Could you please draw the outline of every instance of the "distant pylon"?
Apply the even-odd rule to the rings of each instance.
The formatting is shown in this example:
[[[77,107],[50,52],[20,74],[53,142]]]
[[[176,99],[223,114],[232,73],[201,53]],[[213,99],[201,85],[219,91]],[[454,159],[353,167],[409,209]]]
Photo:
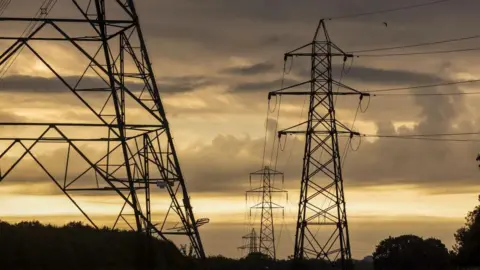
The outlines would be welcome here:
[[[254,253],[258,253],[258,237],[254,228],[252,228],[251,232],[248,234],[242,237],[244,244],[237,249],[243,250],[247,250],[247,255]]]
[[[284,178],[283,173],[270,169],[267,165],[262,169],[250,174],[250,182],[251,184],[254,177],[261,177],[261,187],[247,191],[247,195],[253,193],[261,193],[261,201],[249,209],[260,209],[261,213],[260,233],[259,240],[259,252],[270,257],[271,258],[276,259],[275,231],[274,230],[274,218],[273,209],[284,209],[283,207],[273,202],[272,201],[272,194],[277,193],[287,193],[287,191],[274,187],[273,180],[278,175],[283,183]]]
[[[48,17],[57,1],[45,1],[34,18],[0,17],[5,36],[1,38],[3,42],[10,42],[0,56],[0,78],[9,79],[7,72],[22,52],[23,59],[32,60],[32,65],[21,63],[29,69],[40,64],[43,71],[50,73],[42,79],[58,82],[59,90],[49,89],[44,93],[46,101],[55,98],[55,92],[63,93],[60,104],[75,104],[75,111],[59,112],[50,121],[22,122],[22,118],[0,124],[2,132],[13,129],[24,131],[4,134],[0,140],[0,166],[3,170],[0,182],[9,176],[21,161],[30,164],[29,169],[37,168],[45,173],[45,179],[51,180],[61,192],[67,196],[94,227],[99,227],[92,216],[75,199],[75,194],[109,194],[118,199],[118,213],[109,225],[115,228],[122,226],[148,235],[170,240],[174,236],[183,236],[182,240],[190,243],[196,257],[204,258],[205,254],[198,229],[208,219],[195,219],[164,108],[133,0],[76,0],[72,1],[58,1],[62,5],[59,17]],[[16,27],[8,27],[17,24],[28,26],[23,33],[13,34]],[[169,198],[163,202],[150,204],[161,192]],[[9,91],[8,85],[2,85],[0,79],[0,91]],[[70,114],[78,114],[63,122],[62,117]],[[61,153],[54,161],[48,158],[55,153]],[[19,81],[30,78],[29,74],[20,77]]]
[[[323,19],[321,20],[315,33],[313,41],[297,49],[285,54],[285,60],[291,57],[309,57],[311,61],[311,76],[310,80],[269,93],[269,100],[272,96],[281,95],[293,95],[308,96],[310,101],[307,120],[288,129],[279,131],[279,136],[290,134],[305,134],[305,143],[298,215],[296,229],[294,259],[323,259],[334,263],[340,261],[341,269],[350,269],[351,254],[345,200],[343,188],[342,166],[338,139],[340,134],[350,138],[357,134],[336,119],[335,112],[335,103],[337,96],[348,95],[358,95],[362,98],[364,94],[332,79],[332,57],[341,57],[344,61],[353,55],[344,52],[331,42]],[[299,91],[294,88],[307,85],[311,86],[309,91]]]

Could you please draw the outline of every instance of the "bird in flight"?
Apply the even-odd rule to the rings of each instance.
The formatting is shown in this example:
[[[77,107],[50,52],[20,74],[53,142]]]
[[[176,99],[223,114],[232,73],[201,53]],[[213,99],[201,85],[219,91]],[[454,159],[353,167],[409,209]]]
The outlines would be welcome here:
[[[388,27],[388,26],[387,22],[383,22],[383,24],[386,26],[384,27]]]

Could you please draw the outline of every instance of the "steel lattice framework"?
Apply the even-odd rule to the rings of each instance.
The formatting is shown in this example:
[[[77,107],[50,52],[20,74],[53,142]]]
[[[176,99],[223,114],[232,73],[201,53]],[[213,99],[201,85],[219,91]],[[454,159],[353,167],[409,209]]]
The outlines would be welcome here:
[[[182,236],[192,245],[195,255],[200,258],[206,257],[197,227],[206,223],[207,219],[195,220],[192,208],[161,99],[133,0],[70,0],[61,3],[72,5],[70,9],[65,9],[66,17],[56,18],[45,16],[47,12],[44,7],[36,18],[2,17],[0,23],[4,24],[25,23],[31,27],[21,35],[1,37],[2,42],[12,42],[0,55],[0,69],[7,69],[21,52],[29,52],[31,57],[45,66],[77,103],[82,106],[89,119],[69,122],[8,122],[0,123],[3,132],[0,142],[0,165],[2,169],[0,181],[8,177],[21,161],[38,165],[55,184],[75,205],[94,227],[98,227],[92,218],[75,199],[76,194],[113,194],[120,202],[113,227],[127,226],[134,230],[165,239],[178,235]],[[55,61],[49,60],[45,48],[58,46],[64,47],[79,60],[70,63],[72,69],[84,71],[75,77],[55,65]],[[64,151],[66,157],[50,162],[35,150],[49,151]],[[150,201],[160,192],[169,194],[163,209],[154,209]],[[28,130],[28,132],[15,132],[19,130]],[[60,169],[58,164],[65,164]]]
[[[244,245],[241,246],[237,249],[243,250],[247,250],[248,253],[246,254],[250,254],[259,252],[258,243],[258,237],[256,232],[254,228],[252,228],[251,232],[248,234],[242,237],[243,242],[244,240]]]
[[[272,193],[287,193],[287,191],[274,187],[273,182],[274,178],[279,177],[283,183],[284,177],[283,173],[276,171],[266,166],[262,169],[250,174],[250,183],[252,182],[253,178],[260,177],[262,183],[260,187],[247,191],[247,194],[257,193],[261,193],[261,201],[257,204],[251,207],[250,209],[259,209],[261,213],[260,233],[259,240],[259,252],[274,259],[276,258],[275,232],[274,229],[274,218],[273,209],[284,209],[283,207],[273,202],[272,201]]]
[[[305,134],[305,144],[296,235],[294,255],[295,259],[322,259],[335,263],[340,260],[342,269],[348,269],[351,256],[343,183],[339,142],[339,135],[351,136],[358,135],[336,119],[335,110],[335,100],[338,95],[365,95],[332,79],[332,58],[339,57],[346,59],[353,56],[344,52],[331,42],[324,21],[321,20],[316,31],[313,41],[297,49],[285,54],[285,59],[292,57],[309,57],[311,61],[311,80],[270,93],[268,97],[279,95],[305,95],[309,97],[308,120],[285,130],[279,131],[279,136],[290,134]],[[293,88],[309,85],[310,91],[298,91]],[[334,87],[340,90],[334,92]]]

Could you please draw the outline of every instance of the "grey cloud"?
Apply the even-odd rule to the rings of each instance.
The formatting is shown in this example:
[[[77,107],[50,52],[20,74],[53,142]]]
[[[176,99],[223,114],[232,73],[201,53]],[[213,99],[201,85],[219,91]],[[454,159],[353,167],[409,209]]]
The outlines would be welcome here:
[[[274,70],[274,65],[270,63],[265,62],[263,63],[259,63],[248,66],[244,66],[238,67],[227,68],[220,72],[234,75],[239,75],[244,76],[253,75],[257,75],[260,73],[265,73]]]
[[[269,118],[266,124],[267,126],[266,130],[268,134],[267,139],[261,138],[255,139],[248,137],[239,138],[231,135],[219,135],[215,138],[210,143],[195,147],[195,149],[184,149],[180,151],[179,155],[182,159],[182,163],[185,174],[188,180],[189,189],[194,192],[206,192],[241,193],[249,188],[248,179],[249,173],[260,169],[262,164],[264,151],[264,145],[270,146],[275,133],[275,129],[277,124],[276,120]],[[269,163],[269,157],[273,155],[268,146],[265,150],[265,163]]]
[[[316,24],[321,17],[325,17],[397,7],[391,2],[377,0],[361,1],[341,0],[333,2],[327,1],[303,0],[293,5],[291,1],[284,0],[278,1],[271,0],[265,1],[227,1],[211,0],[198,3],[185,0],[167,0],[162,2],[150,1],[137,2],[137,7],[148,41],[152,36],[179,41],[204,44],[204,50],[212,49],[239,53],[247,49],[261,54],[266,49],[258,46],[245,48],[244,44],[265,44],[264,40],[269,40],[269,35],[282,37],[280,42],[267,43],[281,46],[292,45],[292,41],[286,41],[284,35],[288,33],[301,37],[308,38],[312,36]],[[446,28],[437,25],[444,22],[447,27],[451,22],[460,23],[470,23],[478,19],[474,11],[478,9],[478,3],[470,1],[467,5],[455,5],[448,3],[403,12],[387,13],[374,16],[366,16],[330,22],[334,39],[351,46],[374,45],[381,43],[399,43],[410,40],[423,40],[440,36],[466,31],[465,27]],[[17,5],[6,11],[9,17],[25,11],[24,6],[30,6],[31,0],[19,0]],[[72,13],[72,9],[66,9],[68,3],[59,3],[54,10],[54,16],[65,16],[65,9]],[[405,0],[402,5],[416,4],[414,0]],[[389,27],[387,31],[381,22],[389,20]],[[299,46],[309,40],[296,39]],[[197,55],[204,52],[190,51]],[[457,13],[463,13],[460,21]],[[429,30],[426,36],[424,31],[428,26]],[[431,27],[431,22],[435,22],[436,27]],[[435,12],[425,12],[426,8]],[[181,53],[190,53],[183,50]],[[288,50],[288,46],[282,49]],[[169,52],[158,50],[163,53]],[[424,32],[421,36],[420,31]]]
[[[334,3],[308,0],[292,6],[291,1],[224,1],[212,0],[200,3],[171,0],[164,2],[146,1],[138,2],[140,17],[145,29],[147,42],[153,42],[150,52],[158,57],[170,57],[186,66],[209,64],[201,59],[224,61],[226,55],[262,59],[276,57],[281,60],[284,52],[308,41],[320,16],[372,10],[393,7],[391,2],[378,0],[366,1],[341,0]],[[383,139],[373,143],[364,142],[358,152],[351,153],[347,161],[346,174],[347,184],[362,185],[409,183],[427,186],[444,185],[454,185],[461,181],[468,185],[474,182],[478,173],[476,165],[470,158],[478,151],[478,146],[472,144],[390,140]],[[440,5],[432,7],[432,13],[422,9],[370,17],[350,19],[343,21],[332,21],[329,25],[332,38],[340,47],[365,48],[422,42],[462,35],[472,30],[462,26],[478,19],[474,2],[467,5]],[[181,158],[193,185],[200,189],[214,189],[227,186],[231,188],[240,185],[250,167],[256,168],[263,144],[261,140],[220,137],[211,145],[202,146],[198,152],[185,153],[185,162]],[[458,116],[465,113],[465,101],[446,98],[414,99],[414,103],[395,100],[372,101],[382,105],[380,109],[371,111],[365,118],[374,122],[383,134],[394,134],[393,124],[387,120],[401,121],[404,114],[409,113],[408,119],[421,121],[413,130],[405,128],[399,130],[404,134],[457,131],[451,126],[460,125],[462,130],[474,130],[478,121],[457,122]],[[439,80],[436,76],[412,71],[416,66],[402,60],[394,59],[395,69],[368,67],[369,61],[361,60],[362,67],[353,67],[345,79],[374,84],[411,84],[435,82]],[[232,82],[231,93],[247,93],[276,90],[280,87],[280,80],[262,81],[256,82]],[[200,80],[170,81],[166,78],[163,88],[176,92],[188,91],[204,82]],[[301,141],[298,139],[290,167],[285,167],[285,172],[298,177],[301,155]],[[222,149],[229,147],[237,150],[250,149],[248,158],[236,157],[229,162],[230,156],[222,155]],[[43,81],[38,83],[40,89],[53,89],[57,88]],[[166,42],[175,43],[170,52],[163,49]],[[189,47],[191,42],[201,43],[202,49]],[[390,25],[387,29],[380,23],[387,19]],[[213,181],[217,186],[199,186]],[[203,164],[198,174],[195,163]],[[294,80],[286,81],[285,85],[294,84]],[[407,5],[415,2],[411,0],[401,3]],[[286,33],[295,37],[286,40]],[[261,44],[269,47],[244,45]],[[213,51],[215,55],[204,53],[209,50]],[[253,100],[242,100],[246,105]],[[373,62],[378,67],[383,63]],[[418,115],[410,112],[419,110]],[[421,64],[423,58],[415,62]],[[440,64],[444,59],[436,59]],[[292,144],[288,140],[287,149]],[[454,28],[451,23],[456,20]],[[28,89],[25,85],[20,89]],[[254,23],[257,27],[251,28]],[[402,107],[395,105],[401,103]]]
[[[365,142],[361,147],[360,151],[352,154],[350,164],[347,168],[347,175],[356,179],[356,184],[367,185],[409,184],[432,187],[443,187],[447,186],[452,188],[463,185],[476,185],[475,180],[479,172],[474,159],[478,150],[478,144],[474,142],[447,142],[408,140],[381,139],[375,142]],[[416,103],[421,109],[420,115],[421,121],[412,128],[402,127],[395,131],[392,123],[387,121],[377,122],[379,134],[394,135],[433,134],[468,132],[477,132],[476,126],[480,119],[457,121],[459,117],[468,113],[464,107],[459,105],[464,104],[464,100],[457,97],[445,97],[441,96],[434,99],[417,98]],[[454,137],[458,139],[472,139],[471,135],[466,137]]]
[[[214,192],[235,193],[246,188],[248,184],[248,172],[260,169],[263,139],[253,139],[248,138],[239,139],[232,136],[223,136],[219,135],[208,145],[197,146],[196,149],[182,149],[177,153],[181,159],[182,170],[188,182],[188,189],[192,192]],[[27,194],[45,195],[60,194],[60,190],[56,189],[52,181],[39,165],[27,156],[14,167],[10,174],[5,177],[5,183],[15,185],[52,183],[52,188],[42,190],[28,189],[18,191],[18,193]],[[34,147],[33,153],[39,161],[57,181],[62,182],[65,174],[65,166],[64,162],[66,154],[66,149],[61,149],[49,152],[38,153]],[[67,179],[67,184],[80,175],[88,167],[85,161],[74,152],[72,152]],[[97,178],[91,169],[90,171],[71,184],[70,188],[95,188]],[[0,166],[4,172],[13,165],[17,158],[4,157],[0,162]],[[75,195],[110,195],[114,192],[75,192]],[[95,156],[99,154],[97,150],[90,147],[84,151],[91,156]],[[109,186],[101,179],[99,183],[100,187]]]
[[[266,93],[280,89],[282,86],[282,81],[281,79],[279,80],[268,81],[258,82],[251,82],[239,83],[233,86],[232,87],[230,91],[233,92],[237,93],[260,92],[266,92]],[[292,85],[298,83],[297,81],[289,79],[285,79],[283,82],[284,87],[285,86]]]
[[[291,43],[294,43],[298,41],[298,39],[292,34],[279,34],[277,35],[272,35],[265,37],[261,38],[259,44],[262,46],[273,46],[281,44],[288,40],[290,44]]]
[[[438,83],[444,81],[435,75],[404,70],[392,70],[358,66],[359,67],[352,67],[351,69],[345,68],[344,73],[348,70],[348,74],[344,74],[344,80],[363,83],[365,84],[398,85],[408,85],[419,84]],[[248,82],[238,83],[232,87],[231,91],[236,93],[262,91],[270,91],[279,89],[282,84],[282,80],[272,80],[274,81]],[[310,70],[303,69],[296,72],[298,76],[304,80],[307,80],[310,75]],[[292,79],[284,79],[284,87],[299,83],[300,81]],[[342,68],[341,66],[335,66],[333,71],[341,72]]]
[[[365,66],[355,65],[352,66],[350,63],[346,63],[344,67],[338,64],[333,65],[332,69],[337,78],[340,77],[347,81],[352,81],[356,83],[375,84],[399,85],[412,84],[420,84],[439,83],[443,81],[442,79],[437,76],[432,74],[400,69],[385,69]],[[295,72],[299,76],[303,78],[310,78],[310,69],[302,68]],[[306,67],[309,63],[304,63],[307,65],[301,65]],[[299,63],[294,65],[300,65]],[[342,71],[344,75],[341,75]]]
[[[349,153],[344,170],[345,184],[350,187],[405,184],[414,185],[434,191],[448,189],[448,192],[458,192],[457,187],[477,186],[478,168],[474,159],[480,146],[476,143],[465,143],[388,139],[381,139],[374,142],[363,141],[358,151]],[[193,192],[206,192],[241,193],[248,187],[248,173],[259,168],[262,163],[264,142],[263,138],[237,137],[229,135],[218,135],[211,143],[198,144],[194,147],[179,150],[179,155],[189,189]],[[476,127],[480,121],[457,121],[458,117],[466,112],[456,107],[466,101],[442,96],[434,99],[416,99],[417,105],[421,108],[419,116],[422,120],[412,128],[402,127],[396,130],[391,122],[384,120],[375,120],[379,134],[388,135],[402,135],[477,131]],[[286,188],[297,188],[300,177],[304,140],[300,137],[282,138],[281,144],[284,151],[280,152],[277,170],[284,171],[287,181]],[[266,161],[269,162],[274,134],[275,123],[272,119],[268,124]],[[341,141],[342,153],[346,141]],[[358,138],[352,143],[356,146]],[[35,174],[29,176],[36,180]],[[344,122],[348,126],[352,123]]]
[[[159,85],[159,89],[160,93],[172,94],[175,93],[189,92],[197,90],[202,87],[203,87],[215,84],[211,80],[205,77],[201,76],[185,76],[181,77],[173,77],[161,78]]]
[[[8,76],[3,79],[0,84],[0,91],[10,91],[33,92],[62,92],[68,90],[64,84],[60,80],[56,78],[52,78],[38,77],[19,75],[14,75],[12,76]],[[82,80],[82,84],[86,87],[90,87],[97,86],[103,83],[100,79],[88,77],[86,77]],[[65,79],[68,83],[72,85],[77,81],[79,77],[65,77]]]
[[[231,51],[240,51],[245,50],[244,44],[265,44],[266,35],[275,35],[282,36],[287,33],[295,33],[307,39],[296,39],[297,46],[307,42],[312,35],[317,22],[320,18],[383,9],[412,4],[416,4],[414,0],[403,1],[401,5],[379,0],[362,1],[340,0],[335,2],[306,0],[300,1],[294,5],[289,1],[224,1],[212,0],[199,3],[188,1],[176,1],[171,0],[161,3],[149,3],[138,5],[147,27],[150,33],[161,36],[188,39],[192,42],[200,42],[206,45],[205,49],[218,49]],[[478,4],[471,1],[466,5],[454,5],[447,3],[419,9],[339,20],[330,22],[332,37],[341,44],[345,42],[347,46],[378,46],[382,43],[387,44],[414,41],[423,41],[450,34],[458,34],[467,30],[462,27],[454,28],[437,27],[431,27],[433,20],[435,25],[443,23],[447,26],[452,22],[459,23],[478,20],[474,11]],[[284,40],[276,44],[282,46],[294,43]],[[385,29],[382,21],[389,21],[389,28]],[[462,12],[462,20],[458,20],[458,12]],[[160,16],[147,16],[153,13],[160,13]],[[257,52],[265,51],[265,48],[257,48]],[[177,14],[184,14],[180,17],[173,18]],[[426,8],[435,12],[425,12]],[[249,27],[250,23],[257,27]],[[222,49],[216,44],[222,44]],[[288,50],[288,46],[282,49]]]
[[[210,145],[206,145],[197,151],[191,151],[180,153],[185,174],[188,180],[189,188],[192,192],[237,192],[245,189],[248,185],[248,173],[260,167],[261,165],[261,155],[263,140],[252,140],[248,138],[241,139],[230,136],[222,136],[220,135],[212,141]]]
[[[15,75],[4,77],[0,83],[0,91],[27,92],[66,92],[70,90],[56,77],[51,78],[20,75]],[[158,85],[159,91],[163,94],[173,94],[193,91],[197,89],[211,84],[205,77],[195,76],[187,76],[183,77],[168,77],[161,80]],[[84,77],[78,87],[79,88],[107,87],[107,84],[103,80],[98,77]],[[139,83],[128,82],[126,86],[135,91],[141,91],[144,85]],[[80,77],[75,76],[66,76],[64,78],[67,83],[73,87]]]
[[[453,193],[465,191],[465,187],[477,186],[478,170],[475,158],[480,146],[477,142],[445,142],[402,139],[380,139],[374,142],[370,142],[363,140],[358,151],[349,151],[344,170],[345,184],[350,187],[387,185],[414,185],[434,192],[445,191]],[[193,177],[190,181],[196,191],[218,190],[222,189],[226,192],[243,191],[249,171],[261,162],[263,143],[263,139],[242,139],[231,136],[220,136],[211,144],[196,150],[198,154],[186,152],[181,155],[185,158],[184,166]],[[405,126],[395,129],[393,123],[387,120],[373,120],[378,129],[378,134],[406,136],[416,134],[427,134],[469,132],[476,132],[480,118],[473,120],[457,120],[469,112],[464,108],[465,101],[462,97],[441,96],[428,99],[418,97],[414,100],[420,109],[418,117],[420,121],[412,127]],[[301,175],[301,166],[304,142],[302,138],[288,137],[285,142],[282,138],[281,145],[284,150],[279,153],[278,170],[284,171],[287,181],[286,186],[290,188],[298,188],[298,181]],[[267,145],[267,163],[271,152],[271,141]],[[341,140],[341,154],[344,150],[346,140]],[[359,142],[357,137],[352,143],[355,148]],[[248,153],[248,156],[235,156],[239,153]],[[274,134],[270,130],[268,138],[273,138]],[[215,171],[207,168],[221,168]],[[344,122],[348,127],[352,123]],[[225,151],[228,147],[233,152]],[[471,139],[471,136],[463,139]],[[212,185],[207,184],[211,180]]]
[[[405,70],[383,69],[360,66],[356,66],[351,68],[349,72],[345,75],[346,79],[350,80],[359,81],[364,83],[387,84],[392,85],[413,84],[437,83],[443,81],[435,75],[424,73],[416,72]],[[338,66],[335,68],[340,69]],[[348,70],[348,66],[346,69]]]
[[[229,135],[220,135],[208,144],[201,144],[177,151],[182,165],[182,170],[188,182],[188,189],[193,192],[238,192],[248,186],[248,173],[257,170],[261,167],[264,139],[253,139],[249,137],[239,138]],[[68,151],[68,146],[64,145],[52,151],[46,151],[38,145],[31,150],[33,154],[46,170],[58,181],[62,182],[66,174],[67,185],[76,177],[80,178],[72,184],[69,188],[92,188],[99,184],[101,188],[108,185],[103,181],[95,182],[98,178],[92,170],[81,176],[90,165],[74,150],[70,150],[68,173],[65,172],[66,166],[64,162]],[[5,179],[7,183],[15,185],[31,183],[38,184],[53,182],[36,162],[27,156],[19,162]],[[90,161],[95,162],[104,154],[100,145],[90,146],[79,146]],[[0,167],[4,172],[10,169],[18,159],[18,157],[8,155],[0,160]],[[268,119],[267,126],[268,137],[266,144],[271,145],[276,123],[275,119]],[[43,190],[36,195],[43,195],[60,194],[60,190],[53,188]],[[111,160],[122,161],[121,150],[112,153]],[[75,195],[94,195],[100,193],[90,192],[76,192]],[[23,194],[35,194],[35,189],[25,189]],[[18,150],[24,152],[21,147],[17,146]],[[270,156],[271,152],[267,150],[266,154]],[[103,194],[110,195],[110,191]]]

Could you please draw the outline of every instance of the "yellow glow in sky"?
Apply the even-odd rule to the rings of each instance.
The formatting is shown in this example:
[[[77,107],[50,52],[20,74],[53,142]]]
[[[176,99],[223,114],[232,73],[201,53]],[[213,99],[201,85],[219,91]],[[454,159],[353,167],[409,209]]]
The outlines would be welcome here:
[[[473,194],[428,194],[414,188],[402,187],[376,189],[357,189],[346,191],[348,215],[355,218],[380,217],[393,217],[397,218],[415,216],[420,216],[461,219],[477,204],[477,196]],[[64,195],[28,195],[19,193],[20,189],[10,188],[5,185],[0,187],[0,218],[21,216],[25,218],[46,215],[64,215],[68,216],[80,214],[77,210]],[[240,223],[244,222],[247,209],[244,194],[230,196],[205,194],[198,193],[191,195],[195,213],[198,218],[209,217],[212,222],[227,223]],[[73,196],[90,215],[116,215],[121,205],[119,198],[115,196]],[[294,222],[296,215],[298,191],[290,190],[290,202],[286,203],[286,199],[279,199],[277,203],[285,205],[286,220]],[[154,195],[152,199],[152,210],[164,209],[168,202],[166,196]],[[247,204],[250,206],[256,203],[255,199],[250,199]]]

